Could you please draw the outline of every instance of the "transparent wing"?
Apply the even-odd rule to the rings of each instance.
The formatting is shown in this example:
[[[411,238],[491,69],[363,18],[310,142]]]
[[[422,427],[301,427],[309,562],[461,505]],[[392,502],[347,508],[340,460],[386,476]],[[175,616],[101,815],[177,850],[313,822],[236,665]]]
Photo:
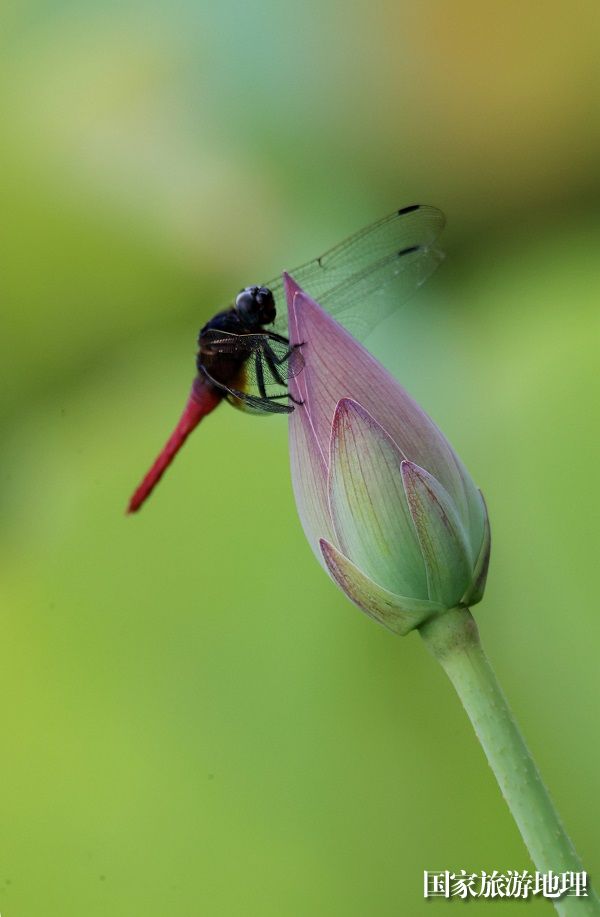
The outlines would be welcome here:
[[[372,329],[418,289],[442,261],[445,255],[434,245],[445,224],[444,214],[436,208],[425,205],[414,205],[395,212],[353,235],[318,258],[288,272],[323,307],[358,338],[365,338]],[[273,327],[278,333],[287,334],[287,318],[282,278],[278,277],[265,284],[274,294],[278,315]]]
[[[217,380],[212,372],[204,370],[211,380],[235,402],[241,402],[235,406],[254,413],[289,413],[293,408],[288,402],[287,387],[289,379],[301,372],[304,367],[304,360],[298,346],[291,347],[286,343],[272,339],[268,333],[240,335],[215,329],[210,329],[201,336],[201,353],[210,354],[214,365],[214,357],[220,355],[227,361],[234,359],[240,364],[232,381],[226,385]]]
[[[262,371],[268,384],[287,384],[288,379],[299,374],[304,367],[304,359],[299,346],[290,347],[287,343],[270,338],[269,333],[249,334],[239,335],[217,329],[208,329],[201,336],[201,352],[244,358],[247,364],[245,371],[249,379],[254,382]]]
[[[276,413],[287,414],[292,413],[295,407],[283,400],[277,401],[260,397],[245,391],[240,391],[230,388],[227,393],[226,398],[233,406],[247,413],[262,415]]]

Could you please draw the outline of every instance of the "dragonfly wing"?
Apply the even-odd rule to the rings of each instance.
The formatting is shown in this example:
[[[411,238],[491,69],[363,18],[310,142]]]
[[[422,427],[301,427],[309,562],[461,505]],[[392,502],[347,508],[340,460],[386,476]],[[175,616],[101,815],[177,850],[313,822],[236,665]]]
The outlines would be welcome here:
[[[253,395],[246,391],[240,391],[233,389],[229,389],[226,398],[234,407],[247,413],[262,415],[275,413],[288,414],[293,412],[294,406],[289,404],[284,401],[278,401]]]
[[[435,247],[409,249],[367,271],[344,282],[324,297],[322,305],[328,311],[358,339],[364,339],[380,322],[391,314],[417,290],[436,269],[444,258],[443,252]]]
[[[250,368],[257,365],[256,356],[260,357],[268,380],[282,384],[278,381],[281,376],[286,380],[299,374],[304,367],[304,359],[298,345],[290,347],[286,342],[273,339],[269,332],[241,335],[217,329],[209,329],[202,334],[201,347],[203,351],[208,351],[212,354],[221,354],[225,356],[237,356],[248,361],[249,365],[248,371],[252,379],[256,379],[256,373]]]
[[[233,357],[240,364],[233,379],[225,383],[216,379],[209,369],[203,371],[229,398],[244,403],[235,405],[256,413],[289,413],[293,408],[287,403],[287,387],[289,378],[301,372],[304,367],[304,361],[299,347],[292,347],[281,341],[274,340],[266,333],[239,335],[210,328],[201,338],[201,351],[213,357],[218,354],[229,360]]]
[[[443,259],[443,253],[434,245],[445,224],[445,217],[438,209],[424,205],[415,205],[395,212],[350,237],[320,257],[289,272],[296,282],[357,337],[363,338],[381,321],[417,290]],[[274,325],[277,331],[285,333],[287,322],[282,279],[277,278],[266,285],[273,291],[278,309],[278,317]]]

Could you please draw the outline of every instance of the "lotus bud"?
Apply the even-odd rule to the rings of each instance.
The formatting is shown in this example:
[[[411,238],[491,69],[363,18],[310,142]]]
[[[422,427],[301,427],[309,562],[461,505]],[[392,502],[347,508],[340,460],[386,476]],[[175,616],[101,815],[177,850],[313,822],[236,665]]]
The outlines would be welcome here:
[[[490,556],[490,531],[485,502],[466,469],[439,429],[383,366],[337,322],[286,276],[290,344],[301,344],[306,368],[290,382],[290,394],[301,403],[289,417],[291,471],[295,496],[304,531],[319,561],[346,595],[366,613],[396,633],[404,635],[449,608],[474,605],[482,599]]]

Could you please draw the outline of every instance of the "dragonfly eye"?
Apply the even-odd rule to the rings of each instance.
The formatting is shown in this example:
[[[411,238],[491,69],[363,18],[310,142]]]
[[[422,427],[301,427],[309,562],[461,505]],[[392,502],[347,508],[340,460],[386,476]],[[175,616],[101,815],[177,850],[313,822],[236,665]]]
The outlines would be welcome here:
[[[275,319],[276,313],[275,305],[273,296],[271,292],[268,288],[255,286],[246,288],[239,293],[235,302],[235,308],[245,322],[251,325],[262,325],[271,323]]]

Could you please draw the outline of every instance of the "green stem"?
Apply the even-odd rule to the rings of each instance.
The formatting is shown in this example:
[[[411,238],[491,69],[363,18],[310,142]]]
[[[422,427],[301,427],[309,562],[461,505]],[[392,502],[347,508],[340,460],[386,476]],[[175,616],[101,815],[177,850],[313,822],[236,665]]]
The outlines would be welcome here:
[[[445,670],[462,702],[538,872],[583,872],[583,866],[562,824],[514,719],[481,645],[476,623],[467,608],[456,608],[421,625],[420,632],[429,649]],[[588,881],[588,897],[565,896],[552,901],[561,917],[572,915],[600,915],[600,901]]]

